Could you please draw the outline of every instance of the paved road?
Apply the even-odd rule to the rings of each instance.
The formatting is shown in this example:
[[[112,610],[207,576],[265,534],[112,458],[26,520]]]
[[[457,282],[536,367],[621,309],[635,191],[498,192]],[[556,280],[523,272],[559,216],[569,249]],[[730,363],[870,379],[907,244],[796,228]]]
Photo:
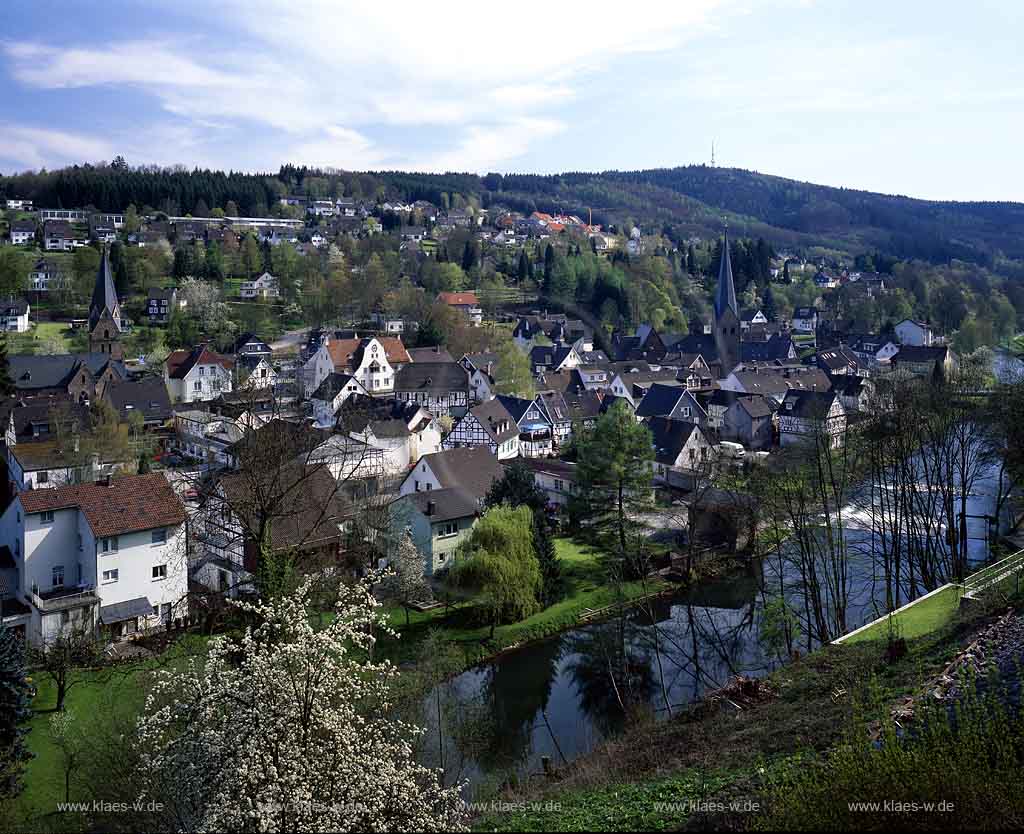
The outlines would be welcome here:
[[[305,341],[309,329],[307,328],[285,332],[278,340],[270,344],[271,349],[276,352],[282,352],[289,351],[293,349],[299,349]]]

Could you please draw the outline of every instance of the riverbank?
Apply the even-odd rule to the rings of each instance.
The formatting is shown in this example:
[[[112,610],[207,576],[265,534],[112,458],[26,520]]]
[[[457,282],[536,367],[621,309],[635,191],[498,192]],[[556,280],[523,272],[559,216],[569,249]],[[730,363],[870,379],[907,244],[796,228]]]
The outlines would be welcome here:
[[[508,789],[495,799],[508,804],[480,812],[473,824],[476,831],[636,830],[677,830],[684,827],[749,828],[767,808],[768,783],[798,762],[821,762],[824,753],[837,744],[850,727],[856,699],[865,699],[870,685],[879,703],[891,704],[919,692],[927,680],[941,672],[976,633],[994,619],[991,613],[979,612],[950,622],[931,633],[907,640],[908,653],[893,663],[886,656],[884,640],[829,645],[772,673],[761,681],[713,693],[671,720],[638,725],[546,778],[538,777],[517,789]],[[1013,599],[1014,608],[1021,608],[1020,597]]]
[[[607,582],[606,573],[600,562],[600,553],[591,547],[563,537],[554,541],[562,569],[563,595],[558,602],[522,621],[496,627],[492,639],[489,626],[476,624],[473,619],[472,601],[409,614],[410,623],[406,626],[406,612],[398,607],[388,610],[389,623],[398,633],[398,639],[382,638],[377,647],[381,656],[401,665],[415,662],[424,639],[433,631],[439,632],[445,640],[462,652],[465,669],[496,658],[503,653],[581,625],[595,614],[616,605],[635,605],[645,598],[659,596],[676,588],[658,577],[624,583],[616,589]]]

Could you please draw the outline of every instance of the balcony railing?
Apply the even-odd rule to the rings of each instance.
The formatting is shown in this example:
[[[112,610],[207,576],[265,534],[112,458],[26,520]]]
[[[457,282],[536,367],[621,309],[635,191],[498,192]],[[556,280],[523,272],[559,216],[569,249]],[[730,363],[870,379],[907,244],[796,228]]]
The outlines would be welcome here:
[[[48,612],[57,611],[94,604],[100,601],[93,586],[76,587],[54,588],[40,593],[37,587],[32,590],[29,595],[32,604],[41,612]]]

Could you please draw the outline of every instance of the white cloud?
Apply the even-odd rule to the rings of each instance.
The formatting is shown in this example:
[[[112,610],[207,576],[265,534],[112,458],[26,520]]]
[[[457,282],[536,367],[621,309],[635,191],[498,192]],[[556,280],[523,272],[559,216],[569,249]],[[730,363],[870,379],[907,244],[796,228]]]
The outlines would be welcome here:
[[[47,129],[23,125],[0,123],[0,159],[11,166],[21,169],[39,168],[45,166],[78,162],[93,162],[112,159],[117,153],[107,141],[65,131]]]
[[[510,161],[566,128],[559,109],[571,103],[600,70],[625,54],[673,49],[708,26],[714,9],[740,0],[688,0],[671,3],[635,3],[626,10],[620,4],[598,0],[583,9],[571,4],[521,3],[513,9],[486,9],[469,0],[451,0],[439,6],[419,2],[347,3],[319,0],[297,4],[280,0],[225,0],[193,12],[187,4],[181,12],[195,15],[197,24],[186,37],[174,35],[66,48],[40,43],[7,43],[2,46],[15,81],[42,90],[110,85],[131,87],[152,96],[182,126],[218,139],[219,129],[269,130],[251,137],[266,158],[284,149],[291,161],[361,167],[417,161],[426,169],[476,170]],[[391,150],[374,145],[366,133],[398,128],[443,128],[452,138],[440,151],[417,154],[407,137]]]

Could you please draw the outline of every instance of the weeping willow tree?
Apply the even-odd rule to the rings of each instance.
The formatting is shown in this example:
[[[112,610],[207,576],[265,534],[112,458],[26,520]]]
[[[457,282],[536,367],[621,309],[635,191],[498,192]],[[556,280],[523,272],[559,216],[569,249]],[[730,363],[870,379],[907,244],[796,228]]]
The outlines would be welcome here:
[[[541,609],[539,600],[543,584],[539,561],[536,554],[532,529],[532,512],[528,506],[513,508],[502,505],[489,509],[477,524],[450,576],[450,582],[456,587],[467,588],[478,592],[477,607],[482,620],[490,625],[490,637],[493,638],[496,624],[520,621]]]

